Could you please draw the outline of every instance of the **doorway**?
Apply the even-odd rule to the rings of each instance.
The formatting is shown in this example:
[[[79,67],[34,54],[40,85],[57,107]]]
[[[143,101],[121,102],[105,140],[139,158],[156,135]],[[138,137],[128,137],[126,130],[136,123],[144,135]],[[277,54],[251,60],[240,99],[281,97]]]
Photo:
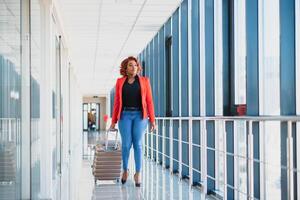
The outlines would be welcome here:
[[[99,131],[100,129],[100,104],[98,103],[83,103],[83,131]]]

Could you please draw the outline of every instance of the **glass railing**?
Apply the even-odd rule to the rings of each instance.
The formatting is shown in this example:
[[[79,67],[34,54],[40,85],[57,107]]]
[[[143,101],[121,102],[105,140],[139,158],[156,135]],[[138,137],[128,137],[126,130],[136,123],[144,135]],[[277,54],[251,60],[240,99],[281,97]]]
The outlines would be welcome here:
[[[21,124],[20,119],[10,118],[2,118],[0,121],[0,199],[19,199],[19,194],[15,191],[19,191],[18,186],[20,185],[19,180],[20,182],[20,166],[21,162],[20,155],[21,157],[20,146],[20,132]]]
[[[299,167],[300,161],[300,151],[298,147],[300,142],[297,135],[300,129],[300,116],[261,116],[259,117],[161,117],[156,118],[158,128],[156,132],[152,133],[147,132],[144,141],[144,152],[146,157],[156,162],[169,169],[173,173],[177,173],[179,177],[188,180],[190,187],[198,185],[208,194],[221,197],[245,199],[277,198],[286,199],[293,199],[297,197],[297,192],[300,179]]]

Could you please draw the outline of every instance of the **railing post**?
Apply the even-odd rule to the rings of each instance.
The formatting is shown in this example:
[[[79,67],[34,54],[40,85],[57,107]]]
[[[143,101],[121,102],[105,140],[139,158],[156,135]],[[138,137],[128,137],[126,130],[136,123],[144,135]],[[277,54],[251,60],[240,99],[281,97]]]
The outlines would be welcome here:
[[[253,183],[253,149],[253,122],[254,121],[250,120],[248,125],[248,164],[248,198],[249,200],[254,198]]]
[[[207,138],[206,121],[207,120],[203,120],[205,119],[201,120],[201,148],[202,146],[201,153],[201,161],[202,159],[201,166],[201,179],[203,183],[203,190],[206,195],[207,193],[207,145],[206,147],[207,143],[206,138]]]
[[[227,139],[226,124],[226,120],[222,120],[222,125],[224,137],[223,138],[223,148],[224,156],[223,160],[224,164],[224,198],[222,199],[227,200]]]
[[[287,166],[288,190],[288,198],[289,200],[293,200],[294,198],[294,185],[293,168],[293,146],[292,129],[292,122],[290,121],[287,122],[288,127],[287,138]]]
[[[182,176],[182,121],[183,120],[179,119],[179,123],[178,138],[178,146],[179,162],[179,177],[181,180]]]
[[[189,127],[188,131],[189,130],[188,134],[189,140],[189,187],[191,190],[191,186],[193,185],[193,147],[192,128],[193,122],[191,118],[189,118]]]
[[[170,143],[169,148],[170,146],[170,170],[172,174],[173,172],[173,120],[170,120],[169,130],[169,134],[170,140],[169,138]]]
[[[147,159],[149,159],[149,149],[150,151],[149,144],[149,129],[147,125],[146,136],[145,140],[146,142],[146,150],[147,148],[146,155]]]
[[[151,142],[150,140],[151,144],[151,160],[154,161],[154,144],[153,139],[154,135],[153,137],[154,132],[152,132],[150,138],[151,136]],[[158,120],[156,120],[156,125],[158,122]]]
[[[159,164],[159,147],[158,144],[159,146],[158,138],[159,140],[158,134],[159,136],[159,124],[157,124],[156,139],[156,163]]]
[[[166,141],[165,134],[166,136],[165,131],[165,120],[162,120],[162,166],[164,167],[166,166],[165,159],[166,152],[165,151],[165,139]]]

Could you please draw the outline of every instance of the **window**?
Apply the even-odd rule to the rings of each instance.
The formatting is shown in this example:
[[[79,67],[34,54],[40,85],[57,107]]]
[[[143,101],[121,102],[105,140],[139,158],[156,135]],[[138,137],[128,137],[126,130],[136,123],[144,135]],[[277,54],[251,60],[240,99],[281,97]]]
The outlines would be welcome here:
[[[245,0],[235,0],[234,3],[234,95],[234,103],[235,105],[242,104],[246,104],[246,29],[245,6]]]
[[[168,117],[172,116],[172,90],[171,86],[172,82],[172,36],[168,36],[165,43],[166,47],[166,72],[165,76],[166,84],[166,116]]]
[[[223,64],[224,62],[223,71],[223,95],[224,107],[223,111],[224,115],[239,115],[245,114],[245,109],[241,110],[242,112],[237,107],[244,106],[241,108],[245,108],[246,100],[246,0],[235,0],[233,1],[228,1],[224,7],[223,11],[225,18],[222,19],[224,24],[223,29],[223,57],[224,55]],[[228,27],[225,26],[228,22]]]

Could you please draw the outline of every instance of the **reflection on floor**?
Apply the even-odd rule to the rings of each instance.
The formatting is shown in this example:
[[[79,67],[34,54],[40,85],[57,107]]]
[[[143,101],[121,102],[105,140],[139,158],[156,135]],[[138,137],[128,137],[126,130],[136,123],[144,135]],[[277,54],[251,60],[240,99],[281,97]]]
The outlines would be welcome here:
[[[145,158],[143,161],[142,180],[142,186],[139,188],[135,187],[133,179],[134,169],[133,152],[131,152],[130,162],[129,160],[130,168],[129,166],[130,174],[128,180],[124,185],[115,181],[98,181],[96,186],[94,183],[91,166],[92,162],[92,155],[88,158],[83,160],[83,164],[80,183],[79,198],[83,200],[89,199],[94,200],[103,199],[114,200],[124,199],[128,200],[139,199],[149,200],[172,199],[185,199],[194,200],[205,199],[205,195],[201,193],[199,189],[195,188],[190,189],[187,182],[183,181],[180,181],[178,177],[170,174],[169,170],[164,169],[159,165]],[[86,146],[86,151],[94,144],[86,142],[90,147]],[[92,133],[90,138],[99,136],[99,134]],[[85,153],[92,153],[92,150]],[[95,142],[98,138],[94,139]],[[93,139],[88,140],[92,141]]]
[[[105,200],[103,199],[112,200],[124,199],[128,200],[139,199],[151,200],[170,199],[170,200],[177,199],[179,200],[184,199],[194,200],[205,199],[205,196],[197,189],[193,189],[189,190],[188,182],[183,181],[179,181],[178,177],[170,174],[168,170],[163,169],[160,165],[158,165],[151,161],[147,160],[143,160],[143,167],[142,186],[139,188],[135,187],[133,179],[133,172],[131,172],[127,182],[123,185],[114,181],[98,181],[96,186],[94,184],[93,177],[91,171],[91,160],[84,160],[83,164],[81,180],[80,184],[79,199],[82,200],[90,199],[95,200]]]

